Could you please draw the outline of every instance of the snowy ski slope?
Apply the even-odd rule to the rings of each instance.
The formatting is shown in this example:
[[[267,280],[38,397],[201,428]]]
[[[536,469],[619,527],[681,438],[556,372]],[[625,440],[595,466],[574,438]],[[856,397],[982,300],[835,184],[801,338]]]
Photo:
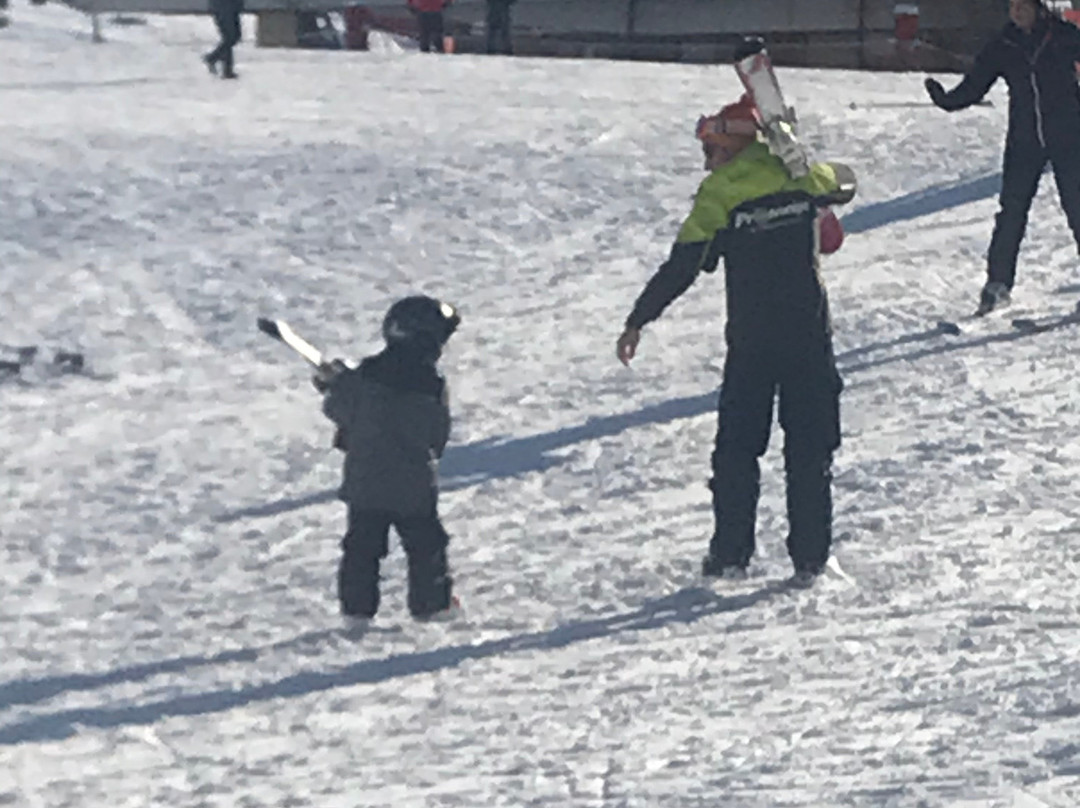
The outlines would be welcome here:
[[[91,45],[87,21],[67,9],[18,2],[0,42],[0,343],[83,350],[97,378],[53,374],[38,364],[0,391],[0,805],[33,808],[180,806],[450,806],[1066,808],[1080,804],[1080,419],[1077,326],[1022,336],[996,318],[958,337],[916,335],[974,305],[996,203],[986,195],[930,214],[936,186],[981,181],[999,169],[1006,97],[955,116],[898,103],[922,100],[921,76],[783,69],[780,76],[814,154],[847,162],[860,174],[862,225],[825,265],[844,377],[844,446],[836,458],[836,555],[856,584],[831,579],[798,594],[774,586],[788,573],[779,434],[766,455],[755,574],[747,583],[709,583],[697,574],[712,525],[706,482],[723,345],[722,278],[706,276],[646,334],[632,370],[615,361],[614,340],[637,292],[664,257],[702,173],[692,124],[740,92],[733,70],[715,66],[423,56],[388,43],[368,54],[239,49],[240,82],[213,81],[197,58],[214,40],[209,20],[157,19],[142,27],[106,27],[107,44]],[[331,355],[357,357],[378,349],[378,322],[390,301],[417,290],[445,297],[465,316],[444,360],[457,417],[444,469],[443,513],[465,618],[449,624],[414,624],[405,616],[401,553],[386,565],[384,610],[365,637],[340,632],[333,586],[344,508],[332,498],[340,463],[303,363],[253,328],[257,315],[281,316]],[[1036,198],[1013,309],[1041,316],[1070,310],[1080,294],[1080,264],[1049,180]]]

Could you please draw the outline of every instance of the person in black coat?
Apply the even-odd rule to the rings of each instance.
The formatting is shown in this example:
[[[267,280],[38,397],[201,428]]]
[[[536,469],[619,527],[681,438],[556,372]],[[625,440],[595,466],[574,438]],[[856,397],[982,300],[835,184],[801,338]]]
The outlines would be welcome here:
[[[487,0],[486,28],[487,34],[486,50],[488,54],[497,54],[512,55],[511,24],[511,7],[516,0]]]
[[[387,347],[350,370],[338,359],[315,375],[315,386],[326,394],[322,410],[337,426],[334,445],[345,452],[344,474],[338,497],[348,504],[348,523],[338,575],[338,597],[343,615],[370,619],[378,611],[380,560],[387,555],[389,528],[396,528],[408,561],[408,609],[414,617],[425,618],[449,610],[454,601],[447,559],[448,536],[437,514],[437,465],[449,437],[450,419],[446,382],[435,367],[444,345],[461,321],[454,307],[426,296],[411,296],[398,301],[388,310],[382,328]]]
[[[222,67],[221,77],[225,79],[236,79],[237,75],[234,69],[234,59],[233,50],[242,37],[240,16],[243,11],[243,0],[209,0],[209,8],[220,36],[220,43],[215,49],[202,58],[212,73],[217,73],[219,63]]]
[[[979,311],[984,313],[1008,300],[1015,281],[1017,255],[1026,227],[1030,207],[1047,161],[1053,168],[1061,203],[1071,230],[1080,251],[1080,98],[1075,65],[1080,59],[1080,30],[1050,13],[1041,0],[1010,0],[1010,20],[1001,33],[984,47],[959,85],[948,93],[936,79],[928,78],[924,84],[934,104],[947,111],[961,110],[980,101],[999,77],[1006,80],[1009,90],[1009,113],[1000,204],[988,254],[988,278],[980,296]]]

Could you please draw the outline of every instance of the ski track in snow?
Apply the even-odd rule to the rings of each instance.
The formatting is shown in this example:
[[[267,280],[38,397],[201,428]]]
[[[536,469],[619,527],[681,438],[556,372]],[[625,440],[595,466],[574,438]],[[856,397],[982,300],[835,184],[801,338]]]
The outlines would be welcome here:
[[[997,319],[958,337],[912,337],[974,305],[996,204],[992,199],[855,235],[825,266],[845,382],[844,445],[836,461],[836,554],[857,585],[829,578],[810,591],[788,591],[779,432],[764,459],[756,575],[744,583],[705,583],[697,573],[712,525],[706,485],[722,356],[723,281],[706,276],[647,333],[632,371],[614,361],[614,339],[635,296],[664,255],[701,175],[691,124],[739,92],[734,72],[720,67],[468,57],[428,58],[390,46],[365,55],[239,49],[240,83],[212,82],[197,58],[213,37],[207,20],[153,20],[142,28],[107,28],[108,45],[87,42],[88,23],[70,10],[17,6],[0,38],[0,141],[0,342],[81,349],[104,378],[48,377],[0,386],[0,570],[0,806],[389,806],[1071,806],[1080,803],[1080,452],[1075,361],[1080,326],[1021,336]],[[257,315],[282,316],[332,355],[357,357],[377,349],[380,315],[395,297],[420,289],[458,303],[465,319],[444,360],[456,416],[443,512],[465,616],[450,624],[414,624],[404,616],[403,559],[395,551],[385,565],[384,608],[369,634],[350,638],[338,630],[332,585],[345,509],[329,499],[340,469],[302,363],[254,330]],[[959,115],[866,103],[921,99],[918,76],[784,69],[780,76],[813,153],[849,163],[860,176],[859,206],[998,170],[1006,97]],[[1044,179],[1022,252],[1015,311],[1069,311],[1080,291],[1075,252],[1050,179]]]

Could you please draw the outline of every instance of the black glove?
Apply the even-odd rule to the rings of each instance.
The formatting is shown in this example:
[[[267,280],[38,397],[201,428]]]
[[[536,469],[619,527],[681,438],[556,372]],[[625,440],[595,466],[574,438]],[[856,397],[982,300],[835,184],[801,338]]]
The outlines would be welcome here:
[[[319,393],[324,395],[339,374],[349,368],[342,359],[335,359],[330,362],[322,364],[312,378],[312,384]]]
[[[940,82],[933,78],[927,78],[925,81],[925,87],[933,103],[939,108],[943,108],[946,92]]]

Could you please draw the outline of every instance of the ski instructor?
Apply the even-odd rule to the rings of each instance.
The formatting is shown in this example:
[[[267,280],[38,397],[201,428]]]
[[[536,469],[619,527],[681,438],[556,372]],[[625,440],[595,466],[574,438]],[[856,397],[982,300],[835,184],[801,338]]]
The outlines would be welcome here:
[[[712,457],[711,489],[716,528],[702,566],[705,576],[744,578],[755,548],[755,526],[759,492],[759,459],[768,445],[777,393],[780,421],[785,433],[784,451],[789,528],[787,547],[795,569],[794,583],[807,586],[823,571],[830,554],[832,530],[831,466],[833,452],[840,445],[839,396],[842,386],[834,358],[826,295],[817,271],[819,251],[836,251],[844,233],[827,204],[847,202],[855,192],[851,181],[842,189],[838,167],[814,163],[806,175],[795,180],[759,137],[756,107],[747,96],[698,122],[696,131],[709,173],[699,187],[691,213],[683,224],[669,256],[640,294],[616,344],[617,357],[626,365],[635,355],[643,328],[692,285],[701,272],[713,272],[724,257],[728,323],[726,327],[727,352],[719,401],[719,425]]]
[[[980,294],[979,314],[1008,302],[1014,284],[1019,247],[1026,228],[1029,210],[1047,161],[1051,164],[1067,221],[1080,251],[1080,99],[1075,66],[1080,59],[1080,30],[1052,14],[1041,0],[1009,0],[1009,23],[977,56],[974,65],[957,87],[947,93],[936,79],[926,78],[925,86],[934,104],[947,111],[961,110],[980,101],[999,77],[1006,80],[1009,90],[1009,110],[1000,205],[988,253],[988,279]]]

